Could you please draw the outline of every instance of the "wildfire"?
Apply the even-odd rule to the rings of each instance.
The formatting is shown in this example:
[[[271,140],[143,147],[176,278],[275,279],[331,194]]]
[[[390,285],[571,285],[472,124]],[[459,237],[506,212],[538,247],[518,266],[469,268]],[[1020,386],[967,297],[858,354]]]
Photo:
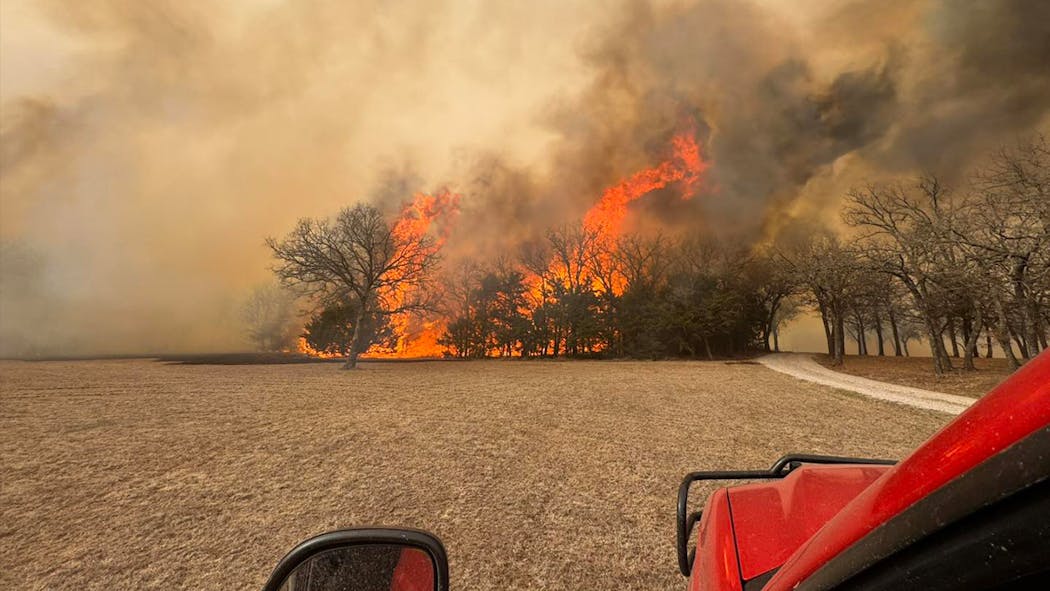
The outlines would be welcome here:
[[[416,193],[412,201],[404,205],[393,230],[394,234],[399,237],[410,238],[417,238],[426,234],[431,230],[431,226],[438,222],[436,230],[437,238],[434,244],[434,249],[438,251],[447,239],[452,226],[451,222],[458,212],[460,195],[452,192],[447,189],[443,189],[435,194]]]
[[[342,356],[336,353],[331,353],[323,351],[319,351],[310,346],[305,337],[298,337],[296,344],[296,352],[313,357],[327,359],[338,358]]]
[[[431,232],[436,236],[429,250],[417,255],[424,256],[438,252],[447,240],[452,221],[458,212],[459,195],[446,189],[433,194],[417,193],[403,207],[391,232],[402,242],[411,243]],[[444,320],[423,320],[408,311],[390,316],[389,321],[396,339],[395,343],[376,343],[362,354],[362,358],[417,358],[442,356],[444,348],[437,342],[445,332],[446,324]],[[300,337],[297,342],[297,352],[317,358],[335,358],[343,355],[317,350],[311,347],[304,337]],[[380,294],[383,301],[393,309],[401,307],[412,295],[402,290]]]
[[[444,320],[423,320],[406,314],[397,316],[392,321],[397,340],[396,346],[392,348],[375,345],[366,353],[365,357],[374,359],[413,358],[427,358],[442,357],[446,348],[438,342],[444,333],[447,325]]]
[[[587,211],[582,221],[583,230],[596,247],[599,266],[611,269],[617,241],[623,232],[631,203],[654,191],[676,185],[682,199],[691,199],[708,164],[703,159],[691,125],[689,130],[676,134],[671,141],[671,154],[653,167],[642,170],[604,190],[598,202]],[[437,251],[443,246],[452,227],[450,222],[458,212],[459,194],[444,190],[434,194],[417,193],[402,209],[393,229],[394,234],[400,238],[414,239],[430,234],[436,237],[431,248]],[[393,344],[374,345],[362,356],[369,358],[418,358],[443,356],[446,348],[438,343],[447,328],[447,319],[424,319],[409,312],[393,315],[389,320],[397,341]],[[545,280],[537,275],[525,278],[534,301],[542,301],[547,294]],[[412,294],[400,292],[382,294],[384,301],[395,308],[401,306]],[[298,348],[300,352],[317,357],[331,357],[335,356],[314,350],[301,337]],[[624,277],[613,276],[610,290],[620,295],[626,286]],[[556,268],[552,262],[551,275],[565,279],[574,270]]]
[[[584,229],[595,234],[600,241],[610,243],[615,241],[621,234],[630,203],[656,190],[664,188],[673,183],[681,183],[681,197],[686,200],[692,197],[701,175],[708,165],[700,157],[699,147],[691,130],[675,135],[672,140],[673,152],[671,157],[654,167],[637,172],[629,178],[604,191],[600,200],[585,215],[583,221]]]
[[[599,201],[587,211],[583,219],[584,232],[594,237],[597,247],[598,266],[611,270],[617,239],[622,235],[629,204],[654,191],[678,182],[681,199],[688,200],[694,195],[702,174],[709,165],[701,158],[699,145],[696,140],[691,124],[688,130],[676,134],[672,139],[672,155],[652,168],[642,170],[604,191]],[[617,295],[621,295],[626,286],[625,278],[613,273],[611,289]]]
[[[420,238],[433,230],[436,238],[431,248],[433,253],[439,251],[446,241],[452,226],[451,222],[457,213],[460,195],[446,189],[434,194],[417,193],[412,201],[404,206],[393,229],[394,236],[410,241]],[[407,312],[394,315],[390,320],[397,342],[392,348],[375,345],[364,354],[368,358],[405,358],[440,357],[445,349],[437,343],[445,330],[445,321],[424,321],[414,314]],[[402,305],[411,294],[402,292],[384,294],[386,301],[396,308]]]

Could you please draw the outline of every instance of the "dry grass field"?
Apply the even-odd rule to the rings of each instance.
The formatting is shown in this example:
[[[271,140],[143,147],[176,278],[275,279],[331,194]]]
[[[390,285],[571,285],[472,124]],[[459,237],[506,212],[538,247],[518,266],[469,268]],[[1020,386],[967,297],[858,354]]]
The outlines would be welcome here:
[[[355,524],[409,525],[432,530],[447,542],[454,589],[665,590],[685,588],[674,559],[674,496],[680,477],[692,468],[762,468],[786,451],[900,457],[948,421],[947,416],[871,400],[799,381],[756,365],[691,362],[452,362],[364,364],[362,371],[344,373],[331,364],[251,366],[180,366],[142,360],[78,362],[0,362],[0,587],[19,589],[258,589],[284,551],[310,534]]]
[[[974,358],[976,371],[966,371],[961,369],[962,359],[952,358],[953,365],[959,368],[942,376],[937,376],[934,371],[931,359],[927,357],[862,356],[846,355],[842,367],[832,367],[830,355],[814,355],[818,362],[834,370],[871,379],[951,394],[979,397],[988,392],[1012,373],[1005,358]]]

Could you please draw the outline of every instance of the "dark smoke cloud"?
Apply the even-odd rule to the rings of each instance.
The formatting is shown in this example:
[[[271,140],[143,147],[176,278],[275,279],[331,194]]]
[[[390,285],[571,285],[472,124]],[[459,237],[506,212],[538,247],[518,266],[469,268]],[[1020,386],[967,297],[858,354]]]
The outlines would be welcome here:
[[[251,285],[267,278],[268,256],[261,239],[286,232],[298,217],[325,215],[355,200],[370,199],[392,209],[418,191],[448,187],[463,194],[461,215],[447,245],[449,258],[492,256],[538,238],[547,226],[577,219],[608,185],[666,156],[669,137],[691,125],[712,165],[692,201],[681,201],[672,187],[635,204],[638,223],[731,235],[746,241],[768,237],[789,220],[835,224],[840,196],[852,183],[928,170],[956,180],[989,150],[1020,135],[1047,129],[1050,111],[1050,3],[1034,0],[856,0],[808,2],[726,0],[596,3],[343,2],[332,0],[215,3],[114,0],[89,3],[51,0],[41,5],[6,3],[3,10],[2,131],[0,354],[229,349],[244,346],[234,310]]]
[[[897,76],[908,86],[908,101],[894,114],[898,119],[893,138],[881,149],[880,161],[904,170],[917,166],[952,176],[963,168],[974,156],[1013,136],[1025,134],[1045,125],[1050,99],[1050,3],[1033,0],[1017,0],[965,2],[946,0],[931,5],[926,14],[926,43],[907,52]]]

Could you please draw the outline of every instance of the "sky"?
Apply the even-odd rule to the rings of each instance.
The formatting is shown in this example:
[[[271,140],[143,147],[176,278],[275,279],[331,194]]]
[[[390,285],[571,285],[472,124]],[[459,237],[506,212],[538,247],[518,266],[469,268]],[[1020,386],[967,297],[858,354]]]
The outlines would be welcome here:
[[[747,242],[766,240],[790,224],[838,227],[838,200],[855,183],[932,171],[961,184],[968,168],[1004,141],[1047,129],[1050,116],[1050,4],[1031,0],[823,0],[807,2],[740,0],[566,2],[249,0],[230,2],[7,0],[0,4],[0,355],[29,355],[238,350],[247,347],[237,310],[251,288],[270,279],[266,237],[284,235],[300,217],[328,215],[359,200],[394,206],[411,191],[449,188],[463,195],[459,230],[449,243],[454,257],[508,250],[550,225],[579,216],[607,186],[654,162],[670,135],[691,121],[709,163],[703,194],[686,205],[657,194],[636,213],[683,231],[716,233]],[[821,333],[803,322],[784,336],[790,347],[819,348]]]

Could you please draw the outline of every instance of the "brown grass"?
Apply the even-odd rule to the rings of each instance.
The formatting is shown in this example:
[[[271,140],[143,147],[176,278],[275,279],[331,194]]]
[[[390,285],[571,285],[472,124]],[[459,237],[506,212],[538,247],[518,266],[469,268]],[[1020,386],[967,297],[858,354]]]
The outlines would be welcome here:
[[[0,363],[0,479],[0,583],[7,589],[258,589],[283,553],[301,539],[321,531],[358,524],[413,525],[442,536],[450,553],[454,589],[682,589],[673,554],[675,490],[682,474],[694,468],[761,468],[788,451],[901,457],[949,420],[945,415],[892,405],[805,383],[754,365],[690,362],[507,362],[368,364],[359,372],[344,372],[331,365],[236,366],[177,366],[145,361]]]
[[[830,356],[820,355],[815,358],[823,365],[837,371],[877,380],[951,394],[979,397],[991,390],[1012,373],[1005,358],[974,358],[976,371],[966,371],[958,369],[939,377],[934,373],[931,357],[910,357],[846,356],[842,367],[832,367]],[[953,365],[962,368],[962,359],[952,358]]]

